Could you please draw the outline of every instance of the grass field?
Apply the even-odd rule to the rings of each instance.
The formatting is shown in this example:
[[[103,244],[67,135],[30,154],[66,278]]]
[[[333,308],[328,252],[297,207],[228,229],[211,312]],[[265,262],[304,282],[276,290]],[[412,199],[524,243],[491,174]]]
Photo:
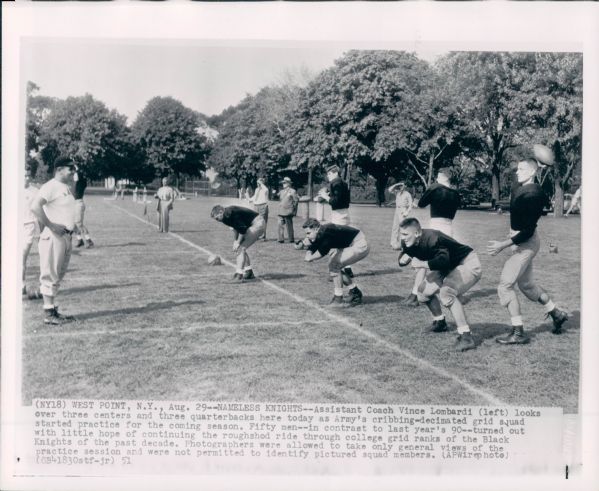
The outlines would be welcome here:
[[[509,314],[497,303],[496,286],[506,253],[494,258],[484,254],[486,242],[506,235],[510,217],[493,213],[461,211],[455,221],[457,236],[477,250],[483,266],[483,278],[468,295],[467,313],[479,348],[465,353],[453,352],[455,333],[430,334],[422,332],[431,322],[427,308],[406,308],[400,303],[412,290],[413,268],[399,269],[388,241],[394,209],[359,206],[352,207],[353,222],[364,231],[371,247],[370,255],[353,269],[365,299],[363,306],[334,310],[326,306],[332,294],[325,259],[307,265],[302,252],[276,241],[276,204],[271,209],[267,241],[249,249],[258,281],[233,284],[231,265],[207,266],[208,253],[219,253],[225,260],[234,261],[231,230],[209,218],[209,210],[218,201],[206,198],[177,202],[172,217],[172,234],[160,234],[142,216],[143,206],[129,200],[112,202],[93,195],[87,199],[86,221],[97,248],[75,250],[58,302],[63,312],[77,316],[78,322],[58,327],[44,327],[41,301],[24,301],[22,396],[26,405],[35,397],[126,399],[228,400],[427,404],[505,404],[564,407],[567,412],[576,412],[578,402],[580,311],[580,218],[561,219],[543,218],[540,225],[543,247],[535,260],[536,278],[572,316],[561,336],[552,335],[542,307],[524,300],[523,315],[533,341],[526,346],[499,346],[493,339],[508,330]],[[36,248],[29,260],[28,284],[36,284],[39,272]],[[549,254],[548,242],[558,244],[559,254]],[[301,220],[297,218],[296,235],[301,236]],[[148,206],[154,224],[153,204]],[[428,211],[415,214],[423,219]]]

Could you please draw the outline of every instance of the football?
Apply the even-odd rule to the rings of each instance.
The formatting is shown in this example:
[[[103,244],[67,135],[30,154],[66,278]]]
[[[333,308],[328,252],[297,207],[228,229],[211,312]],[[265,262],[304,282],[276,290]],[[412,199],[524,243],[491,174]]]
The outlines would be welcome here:
[[[400,267],[406,266],[407,265],[411,262],[412,258],[406,254],[402,254],[398,259],[398,263]]]
[[[208,264],[212,266],[221,265],[222,263],[220,256],[216,255],[213,255],[208,258]]]
[[[554,166],[554,155],[552,150],[548,147],[544,145],[540,144],[534,144],[533,147],[534,158],[542,164],[546,166]]]

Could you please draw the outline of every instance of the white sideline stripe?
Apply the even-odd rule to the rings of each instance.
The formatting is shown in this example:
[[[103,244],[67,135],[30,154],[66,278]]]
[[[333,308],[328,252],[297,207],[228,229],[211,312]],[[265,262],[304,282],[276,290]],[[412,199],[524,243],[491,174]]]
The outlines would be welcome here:
[[[474,386],[468,382],[442,368],[438,367],[402,348],[398,345],[388,341],[376,334],[360,326],[354,322],[342,316],[333,313],[319,305],[311,301],[293,293],[267,280],[256,278],[270,288],[290,297],[299,303],[307,305],[313,310],[317,310],[329,318],[354,330],[384,346],[388,349],[401,355],[411,360],[416,364],[441,376],[449,379],[459,384],[474,394],[478,395],[492,405],[499,406],[509,406],[491,394]],[[198,245],[193,243],[173,232],[169,232],[169,234],[184,243],[207,255],[213,255],[215,254]],[[142,223],[147,224],[147,222],[126,210],[115,205],[114,206]],[[223,263],[236,269],[236,265],[221,257]]]
[[[190,332],[212,328],[233,329],[242,329],[258,327],[287,327],[302,326],[308,324],[316,325],[329,324],[329,321],[322,320],[320,321],[272,321],[244,323],[228,323],[212,322],[191,324],[178,327],[152,328],[142,328],[122,329],[116,328],[112,330],[105,330],[57,331],[52,330],[48,332],[28,334],[23,337],[28,338],[37,338],[61,336],[77,336],[98,335],[121,334],[138,333],[155,332],[174,333],[182,331],[186,331]]]

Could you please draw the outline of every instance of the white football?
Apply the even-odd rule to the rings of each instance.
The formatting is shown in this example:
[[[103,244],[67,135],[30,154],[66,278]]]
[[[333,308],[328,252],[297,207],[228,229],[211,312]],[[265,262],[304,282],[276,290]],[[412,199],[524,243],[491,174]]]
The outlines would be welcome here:
[[[533,150],[535,159],[539,161],[542,165],[550,166],[554,165],[554,154],[552,150],[548,147],[544,145],[540,144],[533,145]]]

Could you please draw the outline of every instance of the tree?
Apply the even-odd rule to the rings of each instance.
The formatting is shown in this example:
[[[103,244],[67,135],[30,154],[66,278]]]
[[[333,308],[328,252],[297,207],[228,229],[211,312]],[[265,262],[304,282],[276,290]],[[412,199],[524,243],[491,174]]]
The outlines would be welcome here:
[[[297,115],[294,119],[295,129],[291,143],[292,148],[291,163],[297,167],[313,168],[336,164],[345,169],[346,176],[351,175],[351,167],[357,165],[376,179],[378,202],[384,201],[384,190],[390,176],[398,173],[404,163],[395,145],[400,139],[391,137],[389,126],[398,113],[406,113],[413,98],[422,91],[431,72],[427,63],[406,52],[388,51],[349,51],[336,61],[334,66],[322,72],[304,91]]]
[[[215,143],[209,162],[221,175],[235,179],[239,188],[242,182],[253,187],[258,176],[263,174],[273,184],[278,181],[279,173],[289,168],[290,157],[286,143],[289,133],[289,121],[299,99],[299,88],[291,85],[264,87],[255,95],[248,95],[235,107],[226,109],[221,116],[218,127],[219,135]]]
[[[117,174],[126,160],[128,131],[126,125],[126,117],[113,110],[109,110],[103,103],[87,94],[81,97],[70,97],[63,101],[57,101],[41,127],[40,143],[42,159],[50,170],[56,157],[60,155],[68,156],[76,162],[81,172],[91,179],[101,178]]]
[[[172,173],[195,176],[205,169],[205,161],[210,151],[208,139],[199,130],[203,126],[197,113],[186,107],[180,102],[170,97],[155,97],[149,101],[137,117],[132,126],[132,134],[145,158],[146,163],[155,169],[156,175],[165,176]]]
[[[38,95],[40,87],[33,82],[28,81],[26,92],[27,96],[26,119],[26,149],[26,169],[33,177],[37,174],[39,163],[40,165],[39,154],[41,147],[40,141],[43,123],[50,113],[58,100],[47,96]]]
[[[582,93],[582,55],[570,53],[537,53],[534,57],[534,68],[528,75],[528,80],[520,96],[526,99],[526,120],[522,123],[521,140],[547,144],[554,152],[556,161],[549,175],[553,185],[554,211],[555,216],[562,216],[563,210],[564,193],[570,180],[580,166],[582,137],[582,110],[583,106]]]
[[[468,155],[491,173],[492,202],[500,199],[500,179],[502,171],[506,164],[506,151],[520,142],[518,136],[526,109],[526,99],[521,97],[523,88],[529,81],[528,75],[534,68],[534,53],[473,52],[455,52],[443,57],[437,65],[440,76],[444,77],[451,91],[459,96],[460,118],[469,124],[471,139]]]

